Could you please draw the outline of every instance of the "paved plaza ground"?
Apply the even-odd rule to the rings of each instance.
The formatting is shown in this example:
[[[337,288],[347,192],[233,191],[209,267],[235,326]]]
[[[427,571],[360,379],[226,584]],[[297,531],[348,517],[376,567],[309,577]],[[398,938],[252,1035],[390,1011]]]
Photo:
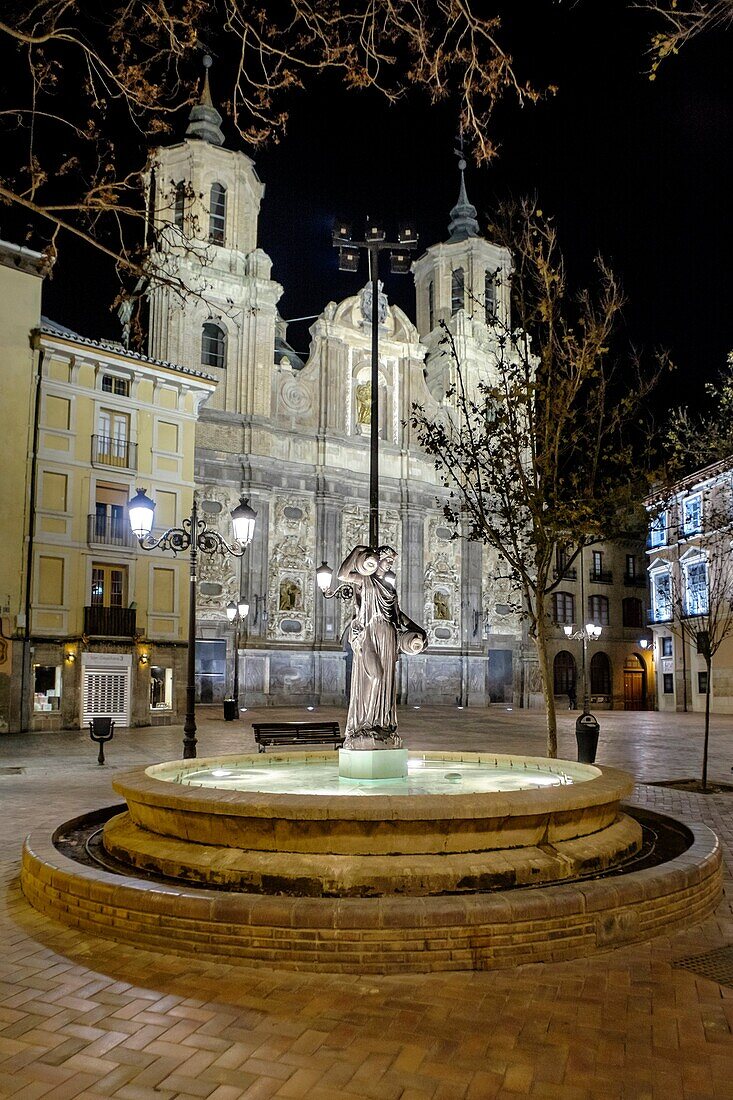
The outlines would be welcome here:
[[[0,1096],[62,1100],[169,1100],[370,1097],[379,1100],[449,1100],[524,1096],[577,1100],[592,1098],[632,1100],[733,1100],[733,989],[671,965],[677,960],[732,943],[733,793],[703,796],[648,785],[654,781],[699,775],[702,716],[614,712],[603,715],[598,762],[626,768],[638,779],[635,801],[686,820],[707,822],[722,838],[726,859],[726,894],[715,916],[696,929],[579,961],[529,965],[502,971],[380,977],[299,974],[142,951],[75,932],[45,919],[28,907],[17,884],[23,835],[119,800],[109,785],[116,771],[180,756],[180,727],[118,731],[108,750],[108,767],[96,766],[96,748],[81,731],[0,737],[0,852],[3,896],[0,962]],[[543,754],[543,716],[522,711],[427,708],[400,713],[401,731],[409,749],[486,749]],[[305,711],[247,711],[238,723],[223,723],[217,709],[199,714],[199,756],[253,749],[252,719],[309,718]],[[712,719],[710,779],[730,782],[733,762],[733,715]],[[560,755],[575,758],[573,715],[561,714]],[[341,711],[320,709],[317,717],[343,716]]]

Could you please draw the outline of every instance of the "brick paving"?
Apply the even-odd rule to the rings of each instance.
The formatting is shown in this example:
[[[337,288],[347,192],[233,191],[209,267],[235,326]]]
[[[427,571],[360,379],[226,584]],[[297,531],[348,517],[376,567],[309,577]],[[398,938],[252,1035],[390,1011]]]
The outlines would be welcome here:
[[[0,739],[0,874],[2,878],[0,977],[0,1097],[145,1100],[312,1098],[372,1097],[376,1100],[443,1100],[532,1097],[617,1100],[733,1100],[733,990],[670,964],[676,959],[733,943],[730,872],[733,865],[733,794],[702,796],[648,785],[650,780],[698,775],[702,723],[699,715],[603,713],[599,762],[626,768],[637,777],[637,801],[683,819],[703,821],[719,832],[726,854],[726,895],[716,914],[697,929],[576,962],[525,965],[511,970],[388,977],[296,974],[144,951],[78,933],[47,920],[28,907],[17,886],[22,836],[116,800],[109,783],[115,771],[179,756],[180,728],[117,731],[104,769],[96,766],[96,747],[80,732],[7,736]],[[497,708],[482,712],[429,708],[401,714],[401,729],[409,748],[486,749],[543,754],[542,716]],[[221,723],[213,712],[200,714],[199,755],[251,750],[251,711],[238,723]],[[710,778],[730,782],[733,762],[733,715],[713,718]],[[571,716],[562,715],[560,754],[574,757]],[[269,710],[266,717],[297,717],[297,713]]]

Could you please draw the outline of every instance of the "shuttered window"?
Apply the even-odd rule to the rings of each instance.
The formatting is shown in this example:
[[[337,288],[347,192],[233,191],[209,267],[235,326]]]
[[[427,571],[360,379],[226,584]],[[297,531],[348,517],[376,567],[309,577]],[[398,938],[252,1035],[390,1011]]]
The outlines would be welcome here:
[[[118,670],[84,668],[83,684],[82,717],[85,723],[96,717],[110,718],[121,724],[125,725],[129,723],[129,690],[130,674],[128,669]]]

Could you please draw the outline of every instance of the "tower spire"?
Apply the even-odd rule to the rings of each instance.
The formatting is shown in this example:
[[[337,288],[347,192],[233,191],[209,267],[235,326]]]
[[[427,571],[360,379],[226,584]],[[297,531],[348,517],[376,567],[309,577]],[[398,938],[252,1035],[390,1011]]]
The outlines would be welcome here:
[[[451,219],[449,223],[449,242],[458,242],[480,235],[479,225],[477,219],[477,210],[468,200],[465,183],[465,177],[466,161],[465,157],[463,129],[462,124],[459,130],[459,148],[454,151],[458,159],[458,166],[460,173],[460,185],[458,201],[450,211]]]
[[[203,56],[204,79],[199,103],[192,107],[189,117],[189,122],[186,132],[186,137],[202,140],[217,146],[222,146],[224,142],[224,136],[221,127],[222,117],[213,104],[209,81],[209,70],[212,64],[212,57],[207,54]]]

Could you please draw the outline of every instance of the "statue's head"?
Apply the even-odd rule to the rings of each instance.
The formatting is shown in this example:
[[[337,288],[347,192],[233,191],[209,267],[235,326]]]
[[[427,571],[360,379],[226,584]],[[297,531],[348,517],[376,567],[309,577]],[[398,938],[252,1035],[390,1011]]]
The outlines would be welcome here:
[[[397,556],[397,552],[392,547],[384,545],[378,548],[377,553],[379,560],[380,571],[386,571],[392,568]]]

